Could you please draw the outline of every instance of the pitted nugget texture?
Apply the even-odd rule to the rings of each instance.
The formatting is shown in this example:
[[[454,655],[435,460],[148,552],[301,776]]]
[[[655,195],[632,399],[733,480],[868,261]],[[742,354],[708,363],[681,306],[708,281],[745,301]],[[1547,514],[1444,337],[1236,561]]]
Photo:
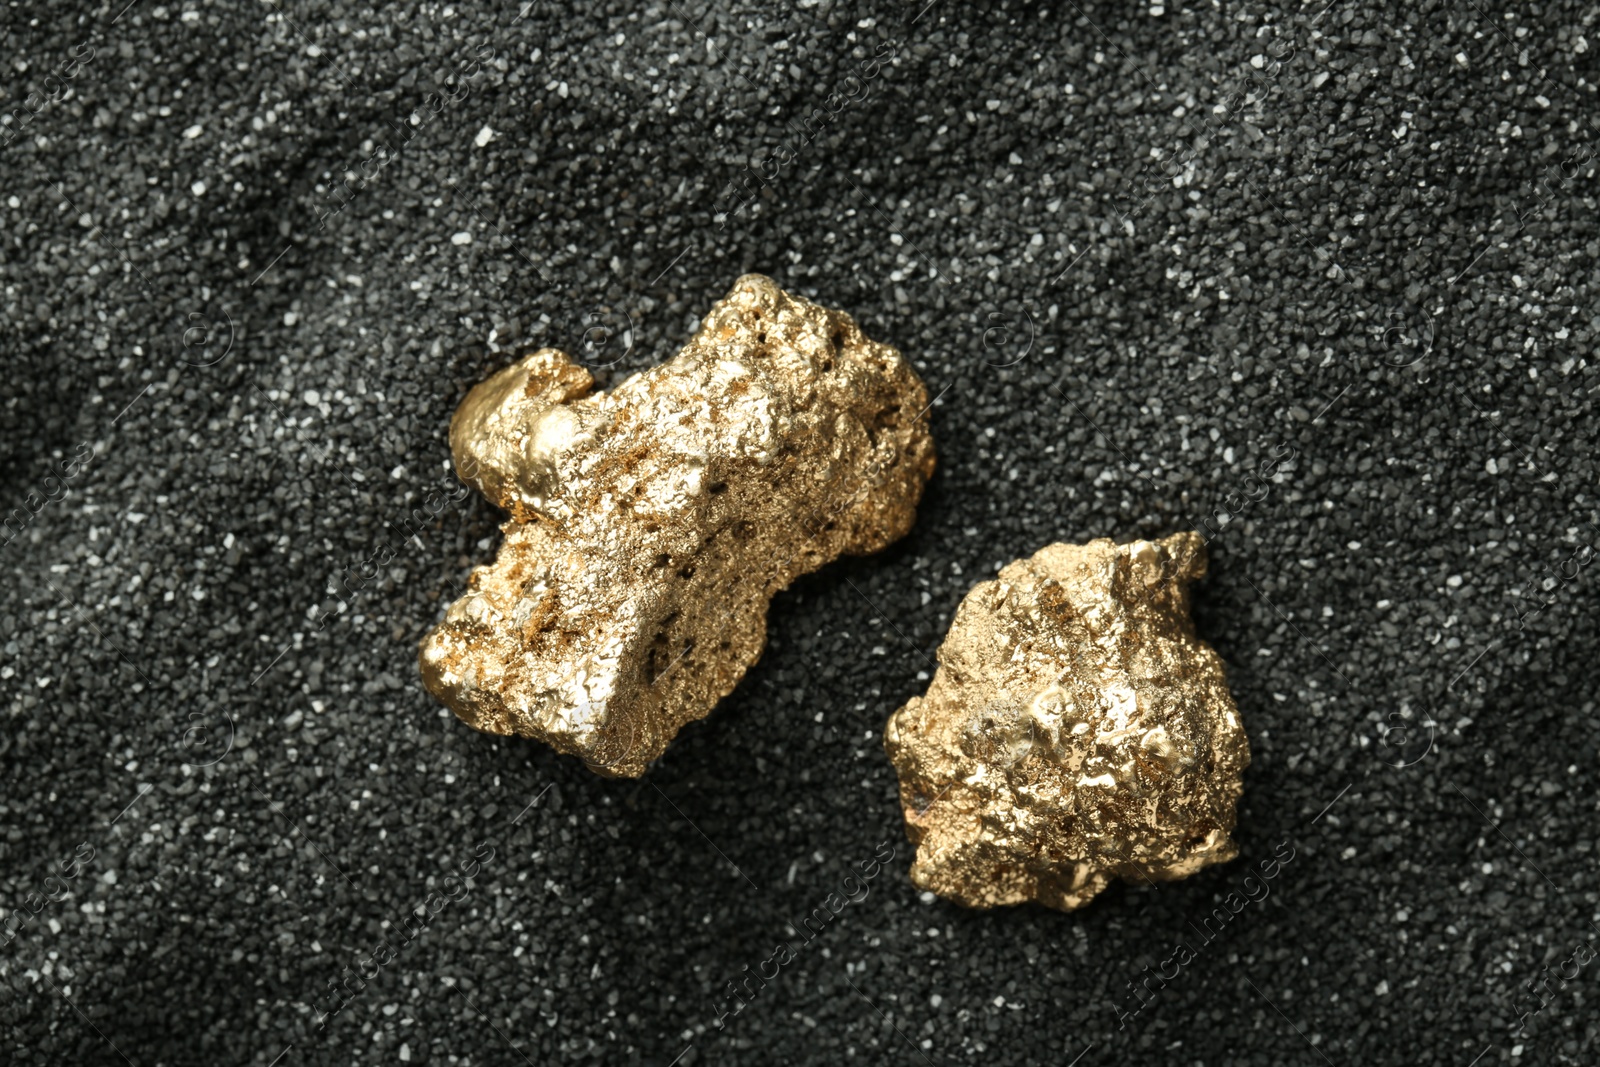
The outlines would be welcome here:
[[[467,723],[486,732],[536,737],[609,776],[639,776],[686,722],[703,717],[732,690],[765,646],[768,600],[794,580],[841,555],[876,552],[907,533],[934,461],[924,384],[894,348],[866,338],[849,315],[787,295],[765,277],[747,274],[708,314],[694,337],[675,359],[627,379],[609,393],[593,393],[590,373],[553,348],[534,352],[476,386],[459,406],[449,431],[457,472],[510,515],[496,560],[473,571],[467,590],[419,647],[426,688]]]
[[[1197,533],[1181,533],[1154,542],[1053,544],[974,587],[964,599],[938,654],[939,666],[926,696],[913,698],[889,719],[884,742],[898,773],[908,836],[918,849],[910,874],[917,886],[974,908],[1034,901],[1067,911],[1081,906],[1117,878],[1139,883],[1180,878],[1237,855],[1231,835],[1250,749],[1217,653],[1196,635],[1189,614],[1188,584],[1206,573],[1205,544]]]

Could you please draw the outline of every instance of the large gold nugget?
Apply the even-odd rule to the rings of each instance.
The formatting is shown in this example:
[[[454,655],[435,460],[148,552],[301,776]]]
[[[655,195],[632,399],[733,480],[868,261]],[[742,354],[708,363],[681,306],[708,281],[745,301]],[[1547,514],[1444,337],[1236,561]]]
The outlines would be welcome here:
[[[687,722],[704,717],[737,683],[764,647],[768,600],[792,581],[839,556],[876,552],[907,533],[934,462],[925,386],[893,347],[867,339],[850,316],[787,295],[766,277],[746,274],[710,313],[677,357],[593,395],[591,375],[557,350],[541,349],[497,373],[471,390],[452,419],[450,439],[457,472],[510,515],[495,563],[474,569],[466,591],[419,647],[426,687],[465,722],[483,731],[536,737],[609,776],[639,776]]]
[[[1156,542],[1053,544],[974,587],[962,602],[938,656],[940,664],[926,697],[913,698],[889,719],[884,742],[898,774],[908,836],[918,849],[910,874],[915,885],[970,907],[990,907],[1034,900],[1065,911],[1080,907],[1117,877],[1137,883],[1179,878],[1237,855],[1231,834],[1250,749],[1217,654],[1194,634],[1186,585],[1206,573],[1205,544],[1197,533],[1180,533]]]

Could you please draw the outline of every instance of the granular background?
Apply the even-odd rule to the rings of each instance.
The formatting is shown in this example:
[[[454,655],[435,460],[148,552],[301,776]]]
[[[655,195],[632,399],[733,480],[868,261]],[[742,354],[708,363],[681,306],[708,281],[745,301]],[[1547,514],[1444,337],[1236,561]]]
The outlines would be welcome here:
[[[1591,1063],[1598,1046],[1595,707],[1595,443],[1597,10],[1581,3],[1045,4],[358,3],[341,0],[118,0],[5,8],[0,165],[4,543],[0,1059],[17,1064],[1162,1064]],[[531,344],[565,346],[610,383],[672,355],[710,305],[747,270],[858,318],[869,335],[901,347],[929,384],[940,464],[911,535],[880,556],[834,563],[775,599],[767,651],[736,692],[638,781],[606,781],[535,743],[473,733],[420,687],[414,644],[498,541],[497,514],[474,495],[450,504],[447,421],[466,388]],[[925,685],[953,610],[973,583],[1051,541],[1156,536],[1191,527],[1207,533],[1212,574],[1197,587],[1197,625],[1223,656],[1254,752],[1239,813],[1240,860],[1177,884],[1112,889],[1081,912],[969,912],[915,892],[882,723]],[[886,841],[895,853],[868,890],[808,942],[795,928]],[[788,940],[796,958],[718,1028],[729,985]],[[1250,870],[1290,852],[1264,898],[1232,906]],[[396,933],[420,906],[427,925],[410,941]]]

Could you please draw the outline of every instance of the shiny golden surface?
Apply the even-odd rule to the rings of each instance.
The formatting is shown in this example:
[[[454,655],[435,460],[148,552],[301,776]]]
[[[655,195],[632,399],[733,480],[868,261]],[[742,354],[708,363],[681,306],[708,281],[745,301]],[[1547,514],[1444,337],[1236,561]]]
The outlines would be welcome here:
[[[1231,834],[1250,750],[1217,654],[1194,634],[1186,585],[1206,573],[1205,544],[1197,533],[1180,533],[1155,542],[1055,544],[1008,566],[967,594],[938,653],[940,665],[925,697],[913,698],[889,719],[884,742],[898,773],[908,836],[918,847],[910,875],[917,886],[968,906],[989,907],[1033,900],[1064,910],[1080,907],[1117,877],[1138,883],[1179,878],[1237,855]]]
[[[765,276],[746,275],[711,310],[681,354],[602,393],[591,393],[591,375],[557,350],[543,349],[500,371],[471,390],[454,416],[449,437],[458,474],[511,514],[496,561],[474,569],[467,590],[419,647],[426,688],[465,721],[483,731],[536,737],[607,775],[639,776],[685,723],[705,716],[737,683],[764,647],[767,601],[790,582],[841,555],[875,552],[907,533],[934,460],[924,385],[893,347],[866,339],[850,316],[787,295]]]

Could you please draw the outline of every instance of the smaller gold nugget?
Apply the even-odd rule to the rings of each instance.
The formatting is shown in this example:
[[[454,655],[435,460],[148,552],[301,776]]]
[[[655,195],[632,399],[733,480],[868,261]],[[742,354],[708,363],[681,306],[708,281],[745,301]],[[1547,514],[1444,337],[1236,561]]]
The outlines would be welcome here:
[[[919,847],[910,872],[915,885],[970,907],[989,907],[1033,900],[1065,911],[1082,906],[1117,877],[1135,883],[1176,879],[1237,855],[1231,834],[1250,749],[1217,654],[1194,634],[1186,585],[1206,573],[1205,545],[1198,533],[1180,533],[1155,542],[1055,544],[1002,569],[996,580],[978,583],[963,600],[938,655],[940,665],[925,697],[913,698],[889,719],[884,744],[897,770],[909,839]]]
[[[497,559],[474,570],[466,593],[420,645],[420,665],[426,687],[465,722],[483,731],[536,737],[607,775],[639,776],[685,723],[705,716],[736,684],[763,649],[768,599],[796,579],[840,555],[875,552],[907,533],[934,460],[925,387],[896,349],[866,338],[850,316],[788,295],[764,276],[746,275],[708,313],[695,336],[674,359],[628,378],[609,393],[592,393],[591,375],[559,351],[542,348],[490,377],[467,394],[451,422],[450,439],[457,472],[510,515]]]

